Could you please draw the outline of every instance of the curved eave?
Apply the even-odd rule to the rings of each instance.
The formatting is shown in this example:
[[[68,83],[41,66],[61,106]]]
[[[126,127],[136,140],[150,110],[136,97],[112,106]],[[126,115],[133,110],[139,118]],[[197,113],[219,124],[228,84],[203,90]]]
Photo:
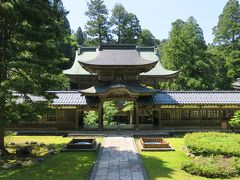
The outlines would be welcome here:
[[[133,92],[128,89],[124,88],[119,88],[116,90],[120,91],[124,91],[130,96],[150,96],[156,93],[158,92],[153,93],[145,92]],[[83,95],[88,96],[106,96],[110,94],[111,92],[115,90],[116,89],[111,89],[105,92],[97,93],[92,93],[80,90],[79,93],[80,91]]]
[[[159,92],[159,90],[152,90],[142,86],[140,88],[142,89],[138,91],[137,90],[133,90],[134,88],[130,86],[126,86],[122,84],[117,84],[113,86],[105,87],[101,88],[101,90],[97,87],[93,86],[87,89],[81,90],[78,91],[80,92],[86,96],[102,96],[107,95],[112,92],[121,91],[125,91],[127,94],[135,96],[147,96],[155,94]]]
[[[180,71],[170,71],[169,73],[163,74],[153,74],[141,73],[140,75],[140,79],[141,77],[150,78],[174,78],[178,75]]]
[[[154,61],[149,63],[143,64],[138,64],[128,65],[124,64],[120,65],[121,64],[117,65],[108,65],[94,64],[90,64],[86,62],[78,61],[82,67],[83,68],[87,71],[91,73],[95,73],[99,72],[96,70],[113,69],[121,69],[125,68],[132,69],[138,69],[142,72],[146,72],[150,70],[155,67],[158,62],[159,61]]]

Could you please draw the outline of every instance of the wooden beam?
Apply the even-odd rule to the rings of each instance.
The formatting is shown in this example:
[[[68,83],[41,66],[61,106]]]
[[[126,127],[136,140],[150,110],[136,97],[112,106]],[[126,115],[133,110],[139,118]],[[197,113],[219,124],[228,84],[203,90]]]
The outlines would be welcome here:
[[[135,125],[135,129],[138,130],[139,130],[139,106],[137,101],[135,99],[134,104],[134,111]]]
[[[158,128],[161,129],[162,128],[162,124],[161,121],[162,123],[161,118],[161,109],[159,109],[158,114]]]
[[[76,130],[78,130],[79,126],[79,110],[77,108],[75,112],[76,114],[76,123],[75,121],[76,125]]]
[[[101,130],[99,131],[103,130],[103,117],[104,113],[103,108],[103,101],[101,100],[99,104],[98,113],[98,120],[99,118],[98,125],[98,130]]]

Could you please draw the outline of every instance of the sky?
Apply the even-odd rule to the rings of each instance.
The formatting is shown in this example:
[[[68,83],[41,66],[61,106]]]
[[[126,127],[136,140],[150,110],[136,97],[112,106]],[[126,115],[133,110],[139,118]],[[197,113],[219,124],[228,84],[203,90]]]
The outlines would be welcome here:
[[[224,7],[228,0],[117,0],[104,0],[104,3],[107,7],[111,16],[111,10],[116,3],[120,3],[124,6],[127,11],[135,14],[139,18],[142,29],[149,29],[155,37],[162,40],[168,38],[169,33],[171,30],[171,24],[178,19],[181,19],[185,21],[191,16],[195,18],[200,26],[203,30],[204,35],[206,43],[211,43],[213,39],[212,28],[217,25],[219,15],[222,13]],[[65,8],[69,13],[67,17],[73,30],[76,31],[79,26],[84,30],[84,27],[88,18],[84,13],[87,11],[87,0],[62,0]]]

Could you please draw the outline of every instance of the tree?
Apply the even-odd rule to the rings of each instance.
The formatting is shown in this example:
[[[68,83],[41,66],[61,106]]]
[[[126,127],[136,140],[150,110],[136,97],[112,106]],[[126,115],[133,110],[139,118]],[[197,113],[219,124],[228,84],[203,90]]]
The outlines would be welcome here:
[[[229,122],[231,126],[231,127],[236,128],[240,128],[240,111],[236,111],[233,117]]]
[[[122,43],[122,35],[126,25],[127,25],[127,19],[128,13],[122,4],[115,4],[114,8],[112,10],[112,15],[110,19],[110,22],[113,27],[114,25],[114,30],[113,28],[112,33],[116,35],[117,37],[117,43],[120,44]]]
[[[147,29],[143,29],[141,32],[140,38],[138,44],[144,46],[155,46],[156,42],[155,43],[155,38],[151,32],[152,31],[150,31]]]
[[[128,13],[127,19],[127,23],[125,28],[124,29],[123,33],[122,42],[128,44],[136,44],[141,34],[141,27],[139,23],[139,21],[136,15],[131,13]]]
[[[128,13],[122,4],[116,4],[113,9],[112,11],[112,15],[110,19],[110,22],[113,27],[112,33],[116,35],[117,37],[117,42],[118,44],[125,43],[136,43],[141,33],[141,27],[139,23],[139,21],[136,15],[131,13]]]
[[[225,6],[222,13],[219,17],[219,20],[217,26],[213,28],[213,33],[215,36],[214,40],[214,44],[216,47],[216,52],[217,50],[220,57],[226,64],[227,69],[227,73],[222,75],[224,80],[224,76],[228,78],[229,78],[229,80],[227,84],[229,89],[231,86],[231,82],[232,82],[239,76],[240,72],[240,6],[238,1],[236,0],[229,0]]]
[[[62,15],[59,11],[58,2],[57,0],[52,1],[44,0],[31,0],[27,1],[23,0],[15,1],[5,0],[0,3],[0,65],[0,117],[0,148],[3,156],[6,152],[4,145],[4,136],[5,128],[10,124],[18,121],[24,118],[24,120],[37,120],[40,114],[45,114],[48,102],[41,102],[33,103],[29,94],[45,97],[46,101],[54,98],[45,91],[49,90],[62,89],[68,86],[67,80],[60,69],[58,68],[64,59],[64,55],[59,51],[61,43],[64,38],[64,34],[61,28],[60,23]],[[21,94],[22,103],[18,103],[15,99],[15,91]]]
[[[97,123],[98,117],[98,113],[95,111],[87,111],[89,112],[85,112],[84,120],[84,124],[89,125],[95,125]]]
[[[212,69],[213,78],[212,83],[212,88],[216,90],[229,90],[230,86],[231,79],[228,76],[227,78],[227,73],[228,69],[224,58],[221,55],[220,51],[220,47],[212,45],[208,45],[208,52],[210,55],[210,61]]]
[[[106,7],[103,3],[104,3],[103,0],[89,0],[91,1],[87,3],[88,9],[89,10],[85,13],[89,18],[91,20],[88,20],[86,26],[85,25],[86,33],[90,38],[88,43],[93,45],[97,45],[110,41],[111,38],[109,32],[110,32],[109,27],[110,29],[110,26],[107,20],[108,16],[108,11]]]
[[[83,45],[86,38],[86,35],[82,30],[80,26],[77,30],[77,32],[75,34],[76,40],[78,45]]]
[[[113,122],[115,114],[118,113],[119,110],[118,109],[115,102],[113,101],[105,101],[103,107],[104,105],[104,121],[106,121],[108,125],[112,124],[110,123]]]
[[[63,53],[65,57],[65,62],[60,65],[59,68],[63,69],[61,70],[67,69],[71,67],[75,58],[75,52],[77,49],[77,41],[75,37],[72,33],[69,22],[67,18],[67,15],[68,13],[63,6],[62,1],[60,0],[55,1],[59,15],[58,20],[59,18],[59,25],[63,35],[64,35],[63,41],[60,42],[59,51]]]
[[[208,60],[207,47],[205,43],[202,30],[199,26],[194,18],[190,17],[186,22],[179,20],[175,21],[172,25],[172,29],[170,33],[170,37],[168,39],[164,44],[161,51],[162,53],[162,61],[167,69],[180,70],[180,72],[178,76],[175,80],[160,84],[162,88],[177,90],[181,90],[198,89],[196,90],[205,89],[211,89],[211,84],[210,79],[211,71],[210,63]]]

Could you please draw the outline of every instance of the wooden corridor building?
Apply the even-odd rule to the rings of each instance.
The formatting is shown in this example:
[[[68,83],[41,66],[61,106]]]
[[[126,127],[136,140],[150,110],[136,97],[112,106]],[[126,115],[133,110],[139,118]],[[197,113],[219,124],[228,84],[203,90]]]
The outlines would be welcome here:
[[[30,123],[22,122],[19,127],[26,128],[40,128],[66,130],[75,130],[88,127],[84,125],[84,111],[93,110],[98,112],[98,122],[97,129],[102,130],[106,128],[103,124],[104,119],[103,102],[111,100],[117,100],[121,101],[126,100],[134,102],[134,109],[132,114],[123,113],[119,115],[128,119],[124,125],[113,126],[112,128],[133,129],[147,129],[190,128],[229,128],[228,122],[235,111],[240,109],[240,91],[163,91],[159,89],[147,88],[150,86],[156,88],[158,83],[164,80],[168,80],[176,77],[179,72],[164,69],[159,59],[159,56],[154,47],[137,47],[133,45],[102,45],[97,48],[86,48],[82,47],[77,51],[74,63],[72,67],[64,72],[78,88],[78,90],[70,91],[52,91],[48,93],[54,93],[58,97],[53,100],[52,105],[56,110],[54,114],[49,114],[43,117],[42,120],[36,123]],[[236,81],[233,87],[239,87]],[[38,97],[32,97],[36,102]]]

